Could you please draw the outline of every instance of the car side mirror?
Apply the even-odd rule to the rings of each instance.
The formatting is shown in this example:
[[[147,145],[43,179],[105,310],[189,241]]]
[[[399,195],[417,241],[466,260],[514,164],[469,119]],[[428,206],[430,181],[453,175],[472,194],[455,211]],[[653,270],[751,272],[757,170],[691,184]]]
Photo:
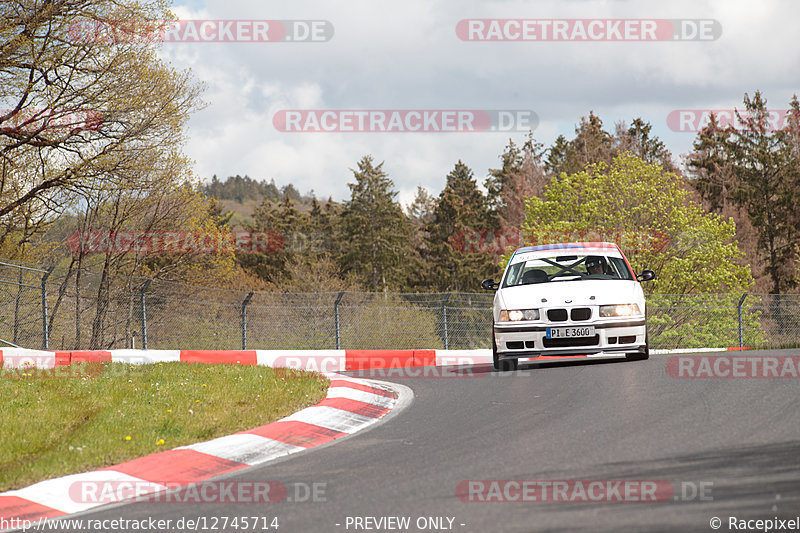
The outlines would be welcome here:
[[[481,283],[481,287],[486,290],[497,290],[499,286],[499,283],[494,281],[492,278],[488,278],[490,279],[484,279]]]
[[[655,275],[654,271],[650,270],[643,270],[642,273],[637,276],[637,280],[641,282],[644,281],[649,281],[655,278]]]

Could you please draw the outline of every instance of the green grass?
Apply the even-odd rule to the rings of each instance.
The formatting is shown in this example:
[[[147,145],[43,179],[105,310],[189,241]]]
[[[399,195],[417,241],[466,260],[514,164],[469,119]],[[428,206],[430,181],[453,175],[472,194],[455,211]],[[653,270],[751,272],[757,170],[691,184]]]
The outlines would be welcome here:
[[[20,488],[41,480],[105,467],[159,451],[210,439],[272,422],[319,401],[325,396],[329,381],[320,374],[255,366],[190,364],[176,362],[136,366],[114,363],[90,363],[49,371],[0,369],[0,491]]]

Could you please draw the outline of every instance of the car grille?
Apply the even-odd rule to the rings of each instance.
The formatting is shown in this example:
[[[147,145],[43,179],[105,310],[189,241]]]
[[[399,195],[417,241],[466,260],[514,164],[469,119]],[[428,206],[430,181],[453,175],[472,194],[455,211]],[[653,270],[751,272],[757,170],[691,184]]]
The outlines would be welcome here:
[[[562,322],[567,320],[567,313],[566,309],[549,309],[547,312],[548,319],[552,322]]]
[[[570,313],[571,321],[585,321],[591,318],[591,308],[573,308]]]
[[[594,337],[581,337],[567,338],[549,339],[545,337],[543,341],[544,348],[578,347],[587,346],[595,346],[599,344],[599,335],[595,335]]]

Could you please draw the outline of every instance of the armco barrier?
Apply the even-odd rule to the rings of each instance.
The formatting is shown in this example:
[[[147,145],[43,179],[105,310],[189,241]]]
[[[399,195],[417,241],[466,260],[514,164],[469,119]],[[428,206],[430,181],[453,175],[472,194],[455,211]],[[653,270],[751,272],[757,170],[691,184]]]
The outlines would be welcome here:
[[[436,350],[346,350],[345,370],[362,370],[419,367],[436,365]]]
[[[256,365],[257,361],[256,351],[252,350],[237,351],[225,350],[183,350],[179,353],[181,362],[197,363],[220,364],[233,364]]]
[[[238,350],[132,350],[128,349],[104,351],[49,351],[14,348],[0,349],[0,367],[51,369],[76,363],[95,361],[100,362],[116,362],[128,364],[145,364],[162,362],[190,362],[194,363],[258,365],[324,372],[333,372],[435,366],[454,366],[484,364],[492,364],[492,352],[488,349],[466,350]],[[746,348],[733,347],[729,348],[710,348],[667,350],[651,350],[651,354],[699,353],[741,350]],[[563,360],[563,357],[540,357],[539,361]],[[566,358],[575,360],[574,356]]]
[[[83,362],[116,362],[128,364],[142,364],[179,361],[184,362],[218,364],[241,364],[291,368],[324,372],[339,372],[349,370],[360,370],[480,364],[492,363],[491,350],[282,350],[121,350],[99,351],[48,351],[11,348],[0,349],[0,363],[9,368],[35,367],[43,370]]]

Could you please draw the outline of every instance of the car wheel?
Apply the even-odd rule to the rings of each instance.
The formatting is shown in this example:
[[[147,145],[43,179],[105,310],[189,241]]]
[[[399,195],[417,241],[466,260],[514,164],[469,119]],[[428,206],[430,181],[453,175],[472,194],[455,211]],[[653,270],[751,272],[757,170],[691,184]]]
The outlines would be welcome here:
[[[516,371],[518,367],[518,359],[504,359],[499,361],[499,371]]]
[[[497,353],[496,341],[494,337],[494,334],[492,334],[492,338],[493,346],[492,345],[493,353],[493,367],[495,371],[501,370],[500,369],[500,364]]]
[[[649,335],[646,335],[644,349],[644,351],[637,352],[635,353],[627,354],[627,360],[645,360],[649,359]]]

